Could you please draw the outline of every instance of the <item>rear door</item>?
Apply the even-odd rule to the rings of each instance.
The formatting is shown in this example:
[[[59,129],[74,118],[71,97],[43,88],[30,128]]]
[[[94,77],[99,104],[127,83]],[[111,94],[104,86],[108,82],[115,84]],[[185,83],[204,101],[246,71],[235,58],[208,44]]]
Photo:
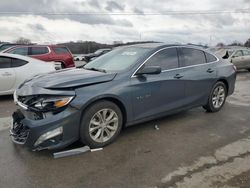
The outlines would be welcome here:
[[[180,61],[181,67],[183,67],[180,74],[183,75],[183,79],[185,80],[185,104],[191,107],[192,106],[197,106],[206,103],[207,99],[215,80],[216,80],[216,70],[215,63],[217,62],[217,58],[212,55],[205,52],[201,50],[192,48],[185,47],[181,47],[180,49],[179,47],[180,57]]]
[[[243,50],[244,60],[244,67],[249,69],[250,67],[250,51],[248,50]]]
[[[184,99],[184,83],[182,78],[179,74],[179,70],[178,69],[179,65],[178,61],[177,48],[167,48],[169,49],[164,49],[158,52],[149,59],[143,66],[160,66],[163,71],[159,74],[155,75],[151,75],[133,76],[131,79],[132,95],[132,99],[134,119],[137,120],[172,110],[181,107]]]
[[[11,88],[15,85],[16,75],[15,77],[15,72],[11,66],[11,58],[7,57],[0,56],[0,91],[7,91],[13,89]]]
[[[31,46],[33,47],[29,47],[29,56],[31,56],[31,57],[45,61],[50,61],[49,56],[50,51],[48,47],[44,46]]]

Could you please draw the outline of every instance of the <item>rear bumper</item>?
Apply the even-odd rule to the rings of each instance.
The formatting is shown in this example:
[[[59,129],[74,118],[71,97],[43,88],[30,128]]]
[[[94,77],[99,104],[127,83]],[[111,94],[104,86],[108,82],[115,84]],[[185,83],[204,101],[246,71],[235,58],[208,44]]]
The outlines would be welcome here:
[[[71,144],[79,139],[80,112],[79,110],[69,107],[60,113],[52,116],[48,118],[45,118],[41,120],[36,120],[30,119],[27,115],[28,112],[21,109],[16,111],[13,115],[13,125],[10,131],[12,139],[14,143],[23,145],[33,150],[54,149],[59,149],[67,146]],[[59,135],[57,135],[51,138],[46,140],[39,145],[35,146],[36,141],[45,134],[58,128],[62,128],[63,132]]]
[[[232,95],[233,94],[235,89],[236,77],[237,73],[235,72],[229,77],[228,77],[227,81],[228,79],[228,95]]]

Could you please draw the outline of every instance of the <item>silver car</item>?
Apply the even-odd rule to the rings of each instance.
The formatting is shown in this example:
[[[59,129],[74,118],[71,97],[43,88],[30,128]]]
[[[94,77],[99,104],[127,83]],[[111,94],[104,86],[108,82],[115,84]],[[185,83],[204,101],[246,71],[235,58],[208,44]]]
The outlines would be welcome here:
[[[250,71],[250,49],[242,48],[238,48],[236,49],[221,49],[216,52],[216,54],[221,56],[223,59],[227,59],[228,61],[232,63],[236,66],[238,70],[244,69],[248,69],[246,70]]]

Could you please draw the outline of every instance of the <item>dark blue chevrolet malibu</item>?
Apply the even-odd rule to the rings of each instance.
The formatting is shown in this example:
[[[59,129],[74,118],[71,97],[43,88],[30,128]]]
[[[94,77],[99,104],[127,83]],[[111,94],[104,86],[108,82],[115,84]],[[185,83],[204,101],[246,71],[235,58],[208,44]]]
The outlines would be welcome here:
[[[196,47],[183,45],[166,45],[159,43],[119,47],[103,56],[94,60],[81,69],[68,69],[43,75],[36,76],[20,85],[13,96],[18,109],[13,115],[13,125],[10,130],[12,139],[16,144],[24,144],[33,150],[52,149],[57,149],[65,147],[78,140],[93,148],[106,146],[115,140],[123,127],[154,119],[181,111],[196,107],[202,106],[209,112],[217,112],[222,108],[227,97],[233,93],[236,79],[236,71],[233,65],[217,57],[208,51]]]

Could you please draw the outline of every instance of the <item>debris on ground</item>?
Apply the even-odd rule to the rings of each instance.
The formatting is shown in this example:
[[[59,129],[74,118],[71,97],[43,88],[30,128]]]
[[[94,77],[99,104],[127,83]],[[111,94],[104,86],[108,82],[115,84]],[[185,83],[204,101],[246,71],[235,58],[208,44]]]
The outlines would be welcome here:
[[[92,149],[91,150],[89,146],[86,146],[82,147],[74,149],[63,151],[54,153],[53,155],[55,159],[60,158],[71,156],[80,154],[85,153],[90,151],[91,152],[100,151],[104,149],[102,148],[98,148]]]
[[[158,125],[156,125],[154,126],[155,130],[159,130],[159,129]]]

